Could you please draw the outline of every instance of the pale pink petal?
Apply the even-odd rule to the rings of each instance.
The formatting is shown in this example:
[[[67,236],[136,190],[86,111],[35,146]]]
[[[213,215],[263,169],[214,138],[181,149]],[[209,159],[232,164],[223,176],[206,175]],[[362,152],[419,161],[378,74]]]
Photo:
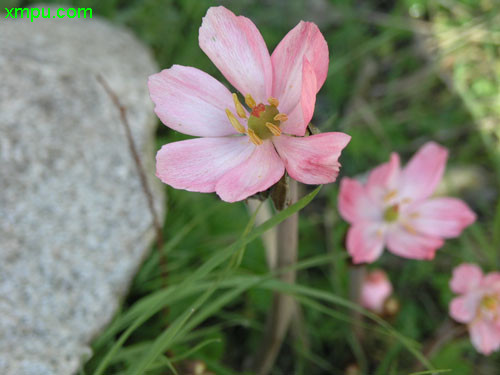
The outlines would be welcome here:
[[[488,288],[491,292],[492,293],[498,295],[500,302],[500,272],[491,272],[487,274],[486,274],[482,280],[481,285],[482,286]]]
[[[361,288],[361,305],[366,308],[378,313],[382,313],[385,301],[391,295],[393,290],[392,285],[384,271],[380,270],[374,270],[366,275]]]
[[[327,75],[329,60],[328,46],[323,36],[317,26],[313,23],[301,21],[298,25],[289,32],[278,45],[274,51],[271,57],[273,68],[273,96],[280,100],[280,110],[288,114],[300,101],[302,90],[301,86],[304,56],[312,66],[316,80],[316,89],[314,95],[322,87]]]
[[[276,183],[283,176],[285,169],[282,161],[276,152],[271,141],[265,141],[262,145],[256,147],[252,155],[243,163],[234,168],[225,174],[218,182],[216,186],[216,191],[223,201],[233,202],[242,200],[250,196],[267,189]]]
[[[500,348],[500,329],[491,321],[478,319],[469,325],[469,332],[471,337],[471,341],[477,351],[485,355],[488,355]]]
[[[395,254],[405,258],[430,260],[434,258],[435,253],[445,242],[440,238],[422,235],[417,233],[411,233],[401,226],[394,226],[387,234],[387,246],[390,251]]]
[[[348,231],[346,244],[348,252],[352,256],[352,260],[355,264],[368,262],[369,263],[373,262],[380,257],[383,251],[384,241],[384,232],[382,227],[377,223],[356,223]]]
[[[236,136],[234,137],[200,138],[166,144],[157,153],[156,174],[163,182],[177,189],[200,192],[215,192],[217,181],[226,173],[237,166],[245,162],[250,156],[255,148],[247,136]]]
[[[356,179],[346,178],[341,179],[338,201],[338,207],[341,215],[344,219],[352,224],[356,222],[369,221],[381,221],[383,218],[383,207],[378,205],[371,200],[364,187]]]
[[[411,226],[421,233],[431,236],[442,237],[447,238],[456,237],[460,235],[463,229],[471,224],[476,220],[476,216],[472,210],[461,200],[454,198],[446,198],[437,198],[424,201],[424,202],[415,204],[409,217],[412,217],[411,222]]]
[[[267,47],[260,33],[252,21],[242,16],[237,16],[226,8],[221,6],[209,8],[199,31],[199,43],[201,48],[231,84],[244,95],[251,94],[257,102],[266,102],[271,95],[273,77],[271,61]]]
[[[447,149],[433,142],[428,142],[416,153],[403,170],[401,176],[401,197],[413,200],[419,200],[427,198],[434,192],[442,178],[446,164],[448,153]]]
[[[335,181],[340,168],[340,164],[338,160],[342,151],[352,138],[344,133],[334,132],[314,135],[306,137],[293,137],[284,135],[273,138],[273,142],[284,163],[289,175],[296,180],[306,184],[325,184]]]
[[[300,136],[304,135],[307,127],[313,116],[316,98],[316,76],[312,66],[304,56],[304,61],[302,67],[301,83],[299,80],[296,84],[301,86],[301,95],[294,108],[288,110],[285,105],[280,102],[279,111],[288,115],[288,120],[283,123],[281,127],[284,133]]]
[[[459,294],[463,294],[475,289],[482,283],[483,273],[481,269],[475,264],[464,263],[454,268],[453,273],[452,279],[450,281],[450,289],[455,293]]]
[[[230,109],[235,113],[234,104],[231,94],[226,87],[209,75],[195,68],[175,65],[170,68],[162,71],[149,77],[148,85],[151,98],[155,104],[155,112],[163,123],[173,129],[182,133],[197,136],[223,136],[237,133],[229,121],[225,112],[226,107]]]
[[[452,300],[450,304],[450,316],[457,321],[461,323],[469,323],[475,318],[477,311],[478,306],[481,300],[481,295],[477,293],[469,293],[463,296],[457,297]]]
[[[392,152],[389,162],[382,164],[371,171],[368,178],[366,186],[367,193],[376,201],[382,201],[385,196],[393,191],[396,191],[398,184],[401,170],[400,167],[400,162],[399,155]]]

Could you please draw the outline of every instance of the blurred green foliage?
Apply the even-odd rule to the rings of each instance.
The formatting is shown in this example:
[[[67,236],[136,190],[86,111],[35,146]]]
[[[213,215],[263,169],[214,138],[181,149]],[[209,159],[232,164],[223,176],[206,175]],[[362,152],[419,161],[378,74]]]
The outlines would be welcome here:
[[[375,265],[389,271],[402,310],[390,322],[400,334],[423,344],[422,351],[440,339],[435,335],[447,320],[447,306],[452,296],[448,286],[452,268],[463,261],[476,262],[488,271],[499,268],[500,212],[497,195],[500,179],[500,103],[499,12],[496,0],[391,0],[369,1],[341,0],[252,0],[230,1],[186,0],[59,0],[53,2],[93,8],[94,14],[128,27],[153,50],[161,70],[175,64],[195,66],[223,80],[222,76],[198,47],[198,29],[208,6],[221,4],[252,19],[260,29],[271,50],[301,18],[318,23],[327,40],[331,55],[329,76],[317,99],[314,123],[323,131],[342,131],[352,135],[352,141],[342,156],[342,176],[355,176],[387,160],[391,152],[399,152],[404,161],[426,141],[435,140],[450,149],[449,169],[458,173],[470,167],[473,172],[470,182],[448,192],[466,198],[479,215],[479,221],[459,239],[448,241],[433,262],[403,260],[386,253]],[[395,335],[381,333],[377,323],[366,320],[365,338],[361,346],[351,332],[352,310],[324,299],[300,294],[309,344],[306,348],[291,336],[282,350],[274,374],[342,374],[349,365],[358,364],[365,374],[408,374],[418,368],[416,359]],[[189,358],[203,360],[215,374],[239,374],[243,363],[256,349],[272,294],[264,282],[241,290],[208,315],[196,328],[179,334],[167,354],[155,357],[147,374],[169,374],[170,360],[188,352]],[[169,199],[165,231],[169,275],[168,284],[174,290],[210,259],[239,238],[250,218],[244,205],[219,202],[215,196],[168,189]],[[145,320],[115,352],[108,352],[125,331],[125,326],[117,330],[112,328],[147,298],[163,290],[158,264],[158,256],[155,249],[137,274],[130,293],[111,327],[95,340],[95,354],[80,373],[92,374],[110,358],[105,374],[128,374],[152,350],[154,342],[186,312],[203,290],[181,297],[168,304],[168,320],[162,311]],[[343,299],[348,299],[349,263],[342,245],[347,227],[337,215],[337,186],[324,186],[314,201],[301,212],[300,233],[300,260],[305,261],[326,255],[319,263],[299,271],[298,283]],[[430,358],[436,368],[450,369],[452,375],[499,374],[500,355],[485,357],[475,352],[465,335],[437,349]],[[200,314],[213,301],[238,288],[250,277],[267,275],[263,245],[259,241],[248,243],[241,267],[230,269],[227,280],[235,284],[216,290],[200,309]],[[160,125],[158,133],[158,145],[184,138]],[[225,271],[216,268],[199,282],[206,285]],[[36,1],[10,0],[11,6],[28,6]],[[455,174],[450,177],[452,186],[457,186]]]

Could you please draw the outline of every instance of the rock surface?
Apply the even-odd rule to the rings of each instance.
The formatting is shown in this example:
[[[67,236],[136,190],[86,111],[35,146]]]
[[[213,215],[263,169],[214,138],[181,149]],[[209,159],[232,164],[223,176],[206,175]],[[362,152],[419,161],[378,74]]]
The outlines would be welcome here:
[[[148,75],[158,70],[149,52],[129,32],[98,19],[94,16],[93,20],[73,19],[1,20],[0,26],[0,375],[45,375],[74,374],[90,353],[89,343],[112,317],[134,274],[149,249],[154,236],[151,217],[116,108],[96,80],[96,75],[101,73],[126,107],[133,134],[150,177],[158,211],[162,216],[163,191],[153,174],[153,138],[156,122],[146,84]]]

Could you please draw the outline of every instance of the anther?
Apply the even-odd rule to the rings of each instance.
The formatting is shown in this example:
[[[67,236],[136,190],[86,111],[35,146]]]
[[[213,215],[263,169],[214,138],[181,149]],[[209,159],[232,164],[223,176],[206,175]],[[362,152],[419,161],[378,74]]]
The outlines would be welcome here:
[[[275,107],[278,107],[279,103],[278,99],[277,99],[273,97],[269,97],[268,100],[269,104]]]
[[[245,102],[249,108],[253,109],[256,105],[256,103],[252,96],[250,94],[246,94],[248,95],[245,95]]]
[[[414,227],[413,227],[407,223],[402,223],[402,225],[406,231],[413,235],[417,234],[417,232]]]
[[[252,129],[248,129],[248,133],[249,137],[252,142],[253,143],[258,146],[259,144],[260,146],[263,142],[262,139],[258,136],[257,135]]]
[[[269,131],[275,136],[280,136],[281,134],[282,133],[280,128],[274,124],[270,122],[266,122],[265,124]]]
[[[397,195],[397,191],[395,190],[393,190],[391,191],[385,195],[384,200],[386,202],[387,202],[396,197]]]
[[[246,133],[245,127],[240,123],[229,109],[227,109],[225,110],[228,118],[234,128],[240,133]]]
[[[275,116],[274,115],[274,120],[277,121],[284,122],[288,120],[288,116],[286,114],[280,113]]]
[[[240,118],[246,118],[246,114],[244,109],[238,98],[236,93],[233,93],[232,95],[236,110],[237,113]]]

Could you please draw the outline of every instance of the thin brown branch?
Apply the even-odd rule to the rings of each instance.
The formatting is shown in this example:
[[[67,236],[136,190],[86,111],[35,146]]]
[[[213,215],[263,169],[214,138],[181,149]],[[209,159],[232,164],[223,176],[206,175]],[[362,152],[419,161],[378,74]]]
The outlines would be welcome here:
[[[160,271],[161,273],[164,285],[166,285],[167,275],[166,260],[164,255],[162,252],[164,242],[162,228],[159,218],[154,206],[154,201],[151,189],[148,182],[145,171],[143,166],[133,138],[129,122],[127,116],[126,107],[121,104],[117,95],[110,87],[103,77],[101,75],[97,75],[97,80],[110,98],[115,106],[119,111],[121,122],[124,128],[130,153],[135,163],[140,180],[142,189],[147,201],[149,210],[151,214],[156,235],[156,241],[159,254]]]

